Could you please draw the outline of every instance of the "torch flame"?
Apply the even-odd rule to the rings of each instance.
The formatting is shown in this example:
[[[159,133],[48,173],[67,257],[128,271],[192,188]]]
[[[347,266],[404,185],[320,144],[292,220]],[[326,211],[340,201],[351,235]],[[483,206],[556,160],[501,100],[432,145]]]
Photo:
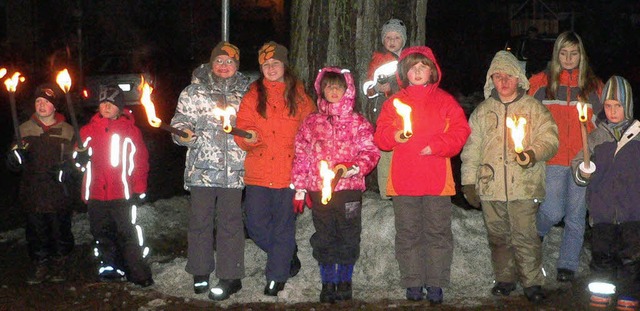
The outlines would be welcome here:
[[[515,153],[521,153],[524,149],[523,145],[523,141],[525,136],[525,129],[524,127],[527,121],[524,117],[520,117],[516,119],[515,115],[513,118],[507,118],[506,122],[506,126],[511,130],[511,136],[513,140],[515,148]]]
[[[230,133],[233,129],[230,123],[231,116],[235,116],[236,115],[236,111],[232,106],[228,106],[224,109],[217,107],[215,107],[213,112],[215,117],[217,119],[222,121],[223,125],[223,129],[226,133]]]
[[[408,137],[412,136],[412,129],[411,114],[412,108],[396,98],[393,102],[394,107],[396,108],[396,112],[400,115],[403,120],[403,127],[404,125],[403,132],[404,136],[408,138]]]
[[[579,121],[584,123],[585,122],[587,121],[587,104],[585,103],[578,102],[576,106],[579,116]]]
[[[4,77],[6,75],[7,71],[7,69],[5,68],[0,68],[0,78]]]
[[[7,89],[10,93],[12,93],[16,92],[17,86],[20,82],[24,82],[25,79],[23,78],[19,72],[15,72],[12,77],[5,80],[5,84]]]
[[[144,107],[147,115],[148,121],[150,125],[157,128],[161,125],[162,121],[156,116],[154,104],[151,99],[151,94],[154,88],[144,81],[144,77],[141,76],[141,82],[140,86],[141,96],[140,102]]]
[[[70,90],[72,82],[68,71],[65,67],[65,69],[59,72],[56,78],[56,82],[65,93],[66,93]]]
[[[322,198],[321,197],[322,204],[326,205],[330,200],[332,196],[332,181],[336,174],[329,168],[327,161],[321,159],[320,164],[320,176],[322,179],[322,190],[321,188]]]

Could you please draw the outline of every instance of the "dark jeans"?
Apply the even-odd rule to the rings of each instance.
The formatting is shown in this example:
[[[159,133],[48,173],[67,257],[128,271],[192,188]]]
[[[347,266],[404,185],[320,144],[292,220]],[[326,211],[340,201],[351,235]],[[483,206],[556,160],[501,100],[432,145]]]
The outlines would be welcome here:
[[[56,257],[64,257],[71,253],[75,244],[74,237],[71,230],[72,216],[72,212],[58,212],[56,213],[32,213],[27,216],[27,222],[25,232],[28,248],[29,257],[34,261],[42,261]]]
[[[90,230],[97,243],[97,247],[101,255],[103,266],[111,266],[115,268],[122,268],[126,273],[129,280],[133,282],[141,282],[151,278],[151,272],[148,265],[142,256],[142,251],[140,247],[135,226],[131,224],[131,206],[124,200],[101,201],[93,200],[88,201],[88,211],[90,226]]]

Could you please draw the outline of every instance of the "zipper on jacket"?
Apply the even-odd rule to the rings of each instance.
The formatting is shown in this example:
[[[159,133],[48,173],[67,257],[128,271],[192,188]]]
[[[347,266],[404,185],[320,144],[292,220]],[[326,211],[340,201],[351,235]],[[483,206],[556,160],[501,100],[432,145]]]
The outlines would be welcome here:
[[[225,172],[224,175],[224,186],[222,187],[229,187],[229,178],[228,173],[229,175],[228,162],[228,140],[230,135],[226,134],[223,130],[222,134],[224,135],[223,162],[223,168]],[[222,93],[222,97],[224,105],[225,110],[227,106],[227,102],[226,95],[228,91],[228,84],[224,82],[224,90]]]
[[[508,177],[507,173],[508,165],[507,161],[508,149],[508,143],[509,139],[508,134],[508,130],[506,124],[506,120],[508,116],[508,103],[506,106],[503,102],[504,112],[504,116],[502,124],[503,130],[503,137],[504,141],[503,148],[503,170],[504,186],[506,202],[510,201],[509,200],[508,189]]]

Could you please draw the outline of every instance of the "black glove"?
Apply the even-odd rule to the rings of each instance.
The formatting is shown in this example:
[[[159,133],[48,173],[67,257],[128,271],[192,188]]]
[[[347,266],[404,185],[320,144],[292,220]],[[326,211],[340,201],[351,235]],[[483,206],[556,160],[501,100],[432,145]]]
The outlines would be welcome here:
[[[75,167],[76,167],[84,171],[88,162],[90,161],[91,155],[88,148],[84,148],[86,149],[79,149],[73,152],[73,158],[75,163]]]
[[[480,198],[477,193],[475,187],[475,185],[471,184],[469,185],[463,185],[462,187],[462,191],[465,198],[470,205],[479,210],[481,206],[481,202]]]
[[[8,169],[13,172],[19,172],[22,168],[26,161],[27,157],[27,152],[25,148],[16,148],[7,152],[5,162]]]
[[[60,183],[64,183],[70,180],[75,172],[76,171],[73,165],[70,161],[64,161],[55,165],[48,170],[48,172],[56,182]]]
[[[533,150],[527,150],[522,153],[522,156],[526,159],[521,159],[518,155],[517,161],[519,165],[523,168],[529,168],[535,165],[536,161],[536,158],[534,153]]]

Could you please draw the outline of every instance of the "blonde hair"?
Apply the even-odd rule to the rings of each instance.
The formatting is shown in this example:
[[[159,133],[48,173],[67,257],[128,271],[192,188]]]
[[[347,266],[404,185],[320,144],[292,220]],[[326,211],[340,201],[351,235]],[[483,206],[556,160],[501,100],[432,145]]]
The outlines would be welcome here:
[[[546,91],[546,99],[555,99],[559,86],[560,75],[563,69],[559,59],[560,50],[568,46],[576,46],[580,53],[580,61],[578,67],[578,86],[580,90],[578,97],[581,99],[586,100],[589,94],[597,89],[598,81],[595,75],[589,65],[586,53],[581,37],[573,31],[567,31],[560,34],[555,41],[553,50],[552,59],[548,68],[548,81]]]

